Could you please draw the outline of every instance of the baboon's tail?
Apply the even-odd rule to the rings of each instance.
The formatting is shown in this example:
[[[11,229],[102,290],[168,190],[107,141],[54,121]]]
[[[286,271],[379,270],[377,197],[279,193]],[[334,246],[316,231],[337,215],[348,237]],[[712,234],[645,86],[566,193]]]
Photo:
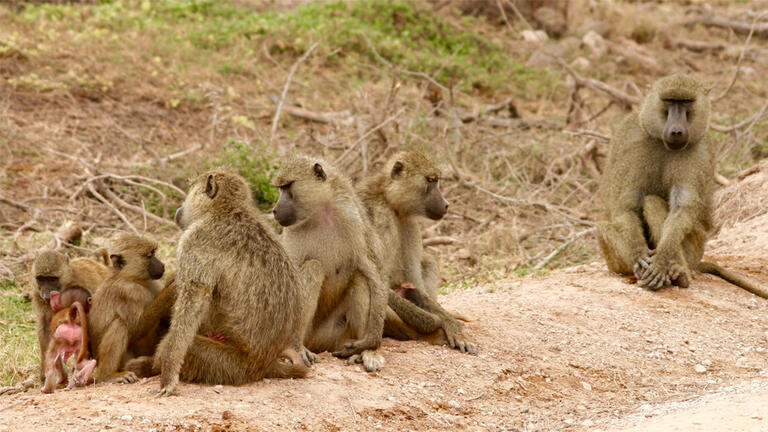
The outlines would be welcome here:
[[[700,261],[698,270],[703,273],[708,273],[719,277],[730,283],[740,287],[760,297],[768,299],[768,292],[753,281],[739,274],[726,269],[721,266],[711,262]]]
[[[268,368],[264,378],[301,378],[306,377],[310,369],[305,365],[303,361],[293,349],[286,349],[281,356],[274,360],[272,364]],[[286,357],[291,363],[285,362]]]
[[[452,310],[448,310],[447,312],[452,316],[458,320],[465,322],[473,322],[474,320],[475,319],[470,316],[466,315],[460,312]]]

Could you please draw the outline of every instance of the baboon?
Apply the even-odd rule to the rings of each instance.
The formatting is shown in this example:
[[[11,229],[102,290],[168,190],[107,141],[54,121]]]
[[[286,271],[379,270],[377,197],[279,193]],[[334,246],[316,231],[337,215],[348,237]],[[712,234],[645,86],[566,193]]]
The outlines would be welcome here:
[[[138,332],[140,318],[144,310],[161,291],[159,280],[164,274],[164,264],[156,257],[157,243],[145,237],[131,234],[124,234],[117,237],[109,249],[113,272],[104,282],[93,298],[91,311],[88,315],[92,350],[98,362],[94,377],[97,382],[111,382],[128,383],[138,380],[134,372],[121,370],[127,360],[136,355],[152,355],[143,348],[148,344],[144,341],[147,335]]]
[[[57,312],[65,308],[72,306],[74,302],[79,302],[83,307],[86,313],[89,311],[91,305],[92,299],[90,292],[78,286],[73,286],[61,293],[57,291],[51,291],[50,296],[51,296],[50,303],[52,309]]]
[[[45,357],[45,378],[42,393],[52,393],[58,385],[67,379],[67,374],[63,367],[63,365],[71,355],[75,355],[74,369],[69,379],[68,388],[76,387],[85,385],[90,378],[96,364],[96,360],[90,358],[87,320],[85,307],[78,301],[74,301],[71,305],[59,310],[53,317],[50,323],[50,331],[53,336]],[[72,289],[65,292],[66,295],[77,291]]]
[[[406,296],[422,308],[438,317],[448,345],[462,352],[477,354],[477,347],[463,336],[462,324],[436,301],[439,282],[439,269],[435,259],[423,251],[421,235],[420,218],[426,217],[432,220],[440,220],[447,211],[448,205],[439,188],[440,169],[422,153],[417,151],[396,153],[379,171],[363,180],[359,188],[359,193],[383,245],[382,266],[384,276],[389,287],[398,290],[405,290]]]
[[[176,223],[184,230],[177,247],[179,267],[175,277],[176,295],[169,332],[160,343],[153,360],[153,370],[161,372],[159,395],[172,395],[180,379],[195,382],[236,385],[269,377],[304,377],[309,369],[300,359],[296,350],[301,344],[301,307],[302,285],[295,267],[256,207],[248,185],[241,176],[226,170],[212,170],[192,180],[186,199],[175,215]],[[203,328],[215,330],[225,336],[225,343],[196,334]],[[290,356],[291,364],[282,361],[281,356]]]
[[[689,287],[693,270],[714,274],[762,297],[766,297],[766,292],[751,281],[712,263],[701,261],[711,223],[713,184],[716,162],[716,151],[708,135],[710,104],[706,90],[696,79],[678,73],[655,82],[638,112],[628,115],[614,132],[606,170],[600,183],[600,194],[605,206],[607,220],[599,222],[597,237],[608,267],[613,272],[635,276],[641,286],[655,291],[668,284]]]
[[[321,263],[321,277],[316,278],[317,285],[307,287],[307,304],[304,308],[305,345],[314,352],[331,351],[336,357],[349,358],[351,362],[362,362],[367,371],[378,371],[384,363],[383,357],[376,351],[381,344],[387,301],[387,291],[381,279],[378,266],[381,245],[372,229],[366,213],[349,180],[331,165],[324,161],[296,155],[283,162],[273,182],[281,194],[273,210],[276,221],[284,227],[282,241],[292,261],[298,265],[314,258]]]
[[[40,353],[40,376],[42,381],[45,371],[45,357],[51,337],[50,325],[54,312],[51,303],[51,292],[62,294],[74,287],[78,287],[87,291],[91,295],[95,294],[100,285],[108,276],[110,272],[108,267],[89,258],[75,258],[70,260],[67,256],[57,251],[48,250],[41,253],[35,260],[33,264],[31,274],[34,280],[35,292],[31,295],[36,312],[36,324]]]

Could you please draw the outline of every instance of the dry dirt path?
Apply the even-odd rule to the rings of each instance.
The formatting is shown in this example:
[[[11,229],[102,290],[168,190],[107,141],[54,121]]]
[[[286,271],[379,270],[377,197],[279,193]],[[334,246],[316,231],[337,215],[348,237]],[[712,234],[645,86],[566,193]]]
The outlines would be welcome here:
[[[768,374],[768,303],[710,276],[698,275],[690,288],[648,292],[606,272],[600,262],[553,273],[547,277],[504,280],[443,296],[443,303],[474,318],[465,331],[479,343],[481,355],[469,356],[445,348],[414,342],[385,341],[383,351],[387,364],[379,374],[367,374],[357,366],[348,366],[326,354],[322,355],[310,378],[302,380],[271,380],[240,387],[181,385],[177,396],[158,400],[149,395],[158,385],[157,377],[132,385],[101,385],[43,396],[38,390],[0,398],[0,431],[195,430],[522,430],[672,430],[666,426],[691,424],[679,430],[731,430],[711,427],[718,416],[738,430],[767,430]],[[751,274],[768,285],[768,216],[724,230],[712,244],[710,257]],[[744,255],[726,254],[733,250],[746,251]]]

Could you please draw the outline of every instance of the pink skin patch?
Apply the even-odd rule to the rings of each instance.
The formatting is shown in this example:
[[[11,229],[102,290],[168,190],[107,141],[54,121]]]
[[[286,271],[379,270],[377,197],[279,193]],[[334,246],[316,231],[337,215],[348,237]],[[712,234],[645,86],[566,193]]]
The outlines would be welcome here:
[[[224,335],[220,333],[207,332],[206,331],[205,336],[211,339],[224,343],[226,343],[227,339]]]
[[[405,282],[407,283],[402,283],[399,289],[397,290],[396,291],[398,295],[404,298],[406,297],[406,291],[409,290],[413,290],[417,288],[412,284],[410,283]]]
[[[51,307],[54,311],[58,311],[62,309],[63,308],[61,303],[60,296],[60,292],[56,291],[51,291],[50,294],[50,303]]]
[[[74,373],[70,376],[70,380],[68,384],[68,388],[79,387],[85,386],[88,382],[95,368],[97,362],[94,358],[89,360],[83,361],[76,365]]]
[[[82,337],[82,329],[79,325],[64,323],[59,325],[56,329],[54,336],[57,339],[61,339],[66,341],[71,344],[73,344],[81,341]]]

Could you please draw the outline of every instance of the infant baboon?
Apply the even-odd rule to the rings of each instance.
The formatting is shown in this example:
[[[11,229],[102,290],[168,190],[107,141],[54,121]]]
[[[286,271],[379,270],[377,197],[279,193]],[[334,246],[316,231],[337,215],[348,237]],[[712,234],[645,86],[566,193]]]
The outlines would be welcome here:
[[[294,156],[283,162],[273,182],[280,191],[280,197],[273,210],[276,221],[284,227],[282,239],[288,254],[298,266],[309,260],[318,260],[321,265],[321,277],[317,278],[317,286],[308,286],[308,304],[303,312],[306,329],[305,344],[313,352],[332,351],[334,356],[362,362],[367,371],[378,371],[384,363],[383,357],[375,351],[381,344],[387,300],[387,292],[377,267],[381,245],[372,229],[366,213],[349,180],[327,162],[302,156]]]
[[[439,282],[439,270],[435,260],[423,251],[421,235],[420,218],[425,217],[434,220],[441,219],[449,207],[439,188],[440,169],[421,152],[411,151],[397,153],[387,162],[379,172],[365,179],[360,186],[360,195],[376,230],[383,242],[383,275],[388,286],[397,290],[405,289],[406,296],[431,313],[438,317],[448,345],[463,352],[477,354],[477,347],[463,336],[462,325],[436,301]]]
[[[639,113],[632,113],[624,119],[613,135],[607,168],[601,181],[600,191],[607,213],[607,220],[599,223],[597,237],[609,269],[620,274],[634,274],[641,286],[655,291],[668,284],[688,287],[692,278],[692,269],[715,274],[762,297],[766,297],[766,292],[752,282],[717,265],[701,261],[711,222],[711,211],[716,152],[708,136],[710,105],[706,89],[694,79],[684,75],[671,75],[656,82],[645,99]]]
[[[134,382],[138,379],[133,372],[121,370],[127,360],[135,356],[152,354],[142,347],[153,344],[144,341],[146,335],[138,332],[139,322],[145,307],[151,303],[161,290],[159,280],[164,275],[164,265],[155,255],[158,243],[147,238],[130,234],[118,236],[109,249],[113,269],[112,274],[102,285],[93,298],[91,311],[88,315],[92,351],[98,362],[94,377],[97,382],[118,382],[125,383]]]
[[[83,386],[88,382],[96,364],[96,360],[90,358],[86,310],[78,294],[72,296],[73,302],[60,310],[54,315],[49,326],[51,334],[53,335],[46,354],[45,375],[44,384],[41,390],[44,393],[52,393],[56,387],[67,379],[67,374],[63,366],[72,354],[74,358],[74,369],[69,379],[68,388]],[[79,292],[75,289],[69,289],[64,294],[69,294]],[[64,298],[65,304],[70,298]]]
[[[249,186],[241,176],[227,170],[214,170],[195,178],[182,206],[176,213],[176,221],[184,231],[177,246],[179,267],[176,277],[176,297],[169,331],[158,347],[152,368],[161,372],[159,395],[171,395],[180,379],[195,382],[236,385],[269,377],[303,377],[309,371],[294,349],[301,344],[301,284],[295,267],[253,202]],[[224,342],[196,334],[201,328],[212,329],[223,336]],[[290,356],[292,364],[284,363],[280,356]]]
[[[41,357],[40,361],[41,375],[42,381],[45,371],[45,357],[51,337],[50,325],[54,312],[51,303],[51,296],[54,292],[54,298],[70,289],[76,287],[86,290],[91,295],[95,294],[100,285],[108,276],[110,271],[106,266],[88,258],[75,258],[71,260],[65,255],[57,251],[49,250],[41,253],[36,259],[33,264],[31,273],[34,280],[35,291],[32,296],[33,303],[36,311],[36,325]]]

